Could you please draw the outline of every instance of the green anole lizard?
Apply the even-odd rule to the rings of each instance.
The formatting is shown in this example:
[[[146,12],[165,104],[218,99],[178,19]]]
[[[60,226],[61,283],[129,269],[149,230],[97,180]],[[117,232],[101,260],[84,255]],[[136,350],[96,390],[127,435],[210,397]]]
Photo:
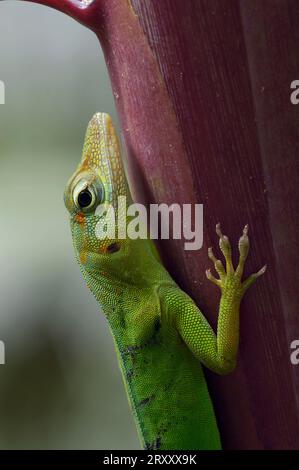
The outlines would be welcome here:
[[[221,442],[213,408],[202,369],[201,364],[219,374],[227,374],[235,368],[239,339],[239,308],[242,297],[251,284],[265,272],[266,266],[242,282],[243,267],[249,250],[248,229],[246,225],[239,241],[239,262],[237,268],[233,268],[230,241],[221,231],[220,224],[216,226],[220,247],[226,262],[226,267],[214,256],[213,249],[209,249],[208,254],[220,278],[215,278],[210,271],[206,271],[207,278],[221,289],[217,335],[213,331],[206,319],[190,297],[180,289],[162,265],[152,240],[140,239],[97,237],[97,225],[104,216],[109,231],[109,218],[106,213],[97,209],[109,204],[117,211],[117,198],[125,195],[128,206],[132,201],[123,166],[117,137],[110,117],[106,114],[96,114],[89,123],[84,144],[82,160],[68,183],[65,192],[65,203],[70,215],[71,230],[76,256],[87,285],[95,296],[107,318],[114,341],[127,393],[142,444],[145,449],[221,449]],[[126,206],[123,214],[117,213],[117,217],[123,217],[126,212]]]

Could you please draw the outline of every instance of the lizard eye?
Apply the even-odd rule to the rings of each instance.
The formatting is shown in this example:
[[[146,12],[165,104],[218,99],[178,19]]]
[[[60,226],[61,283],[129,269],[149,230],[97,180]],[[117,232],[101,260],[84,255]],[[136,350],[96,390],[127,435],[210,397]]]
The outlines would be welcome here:
[[[87,181],[83,180],[76,185],[73,191],[73,199],[76,206],[80,211],[88,212],[94,208],[96,204],[99,204],[102,198],[103,194],[102,188],[96,188],[92,185],[90,185]]]
[[[88,188],[86,189],[81,191],[78,195],[77,201],[79,206],[83,209],[88,207],[91,205],[93,198],[92,194],[91,193]]]

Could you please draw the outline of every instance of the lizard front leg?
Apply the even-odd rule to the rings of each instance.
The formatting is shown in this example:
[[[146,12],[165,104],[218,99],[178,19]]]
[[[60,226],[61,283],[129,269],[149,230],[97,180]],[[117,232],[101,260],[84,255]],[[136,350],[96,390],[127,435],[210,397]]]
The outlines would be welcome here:
[[[254,282],[259,277],[265,272],[266,266],[250,276],[242,283],[242,277],[244,266],[249,250],[248,226],[245,226],[243,233],[239,241],[239,251],[240,255],[238,265],[235,271],[233,266],[231,252],[231,246],[229,240],[222,232],[219,223],[216,227],[216,231],[219,237],[219,245],[226,262],[226,269],[222,264],[221,260],[217,259],[214,254],[212,248],[209,248],[208,253],[209,257],[212,261],[220,278],[215,278],[209,269],[206,272],[207,278],[219,287],[221,291],[217,332],[217,337],[205,318],[192,301],[180,303],[180,311],[176,313],[176,326],[183,340],[196,357],[206,366],[212,370],[220,374],[225,374],[230,372],[235,368],[239,341],[239,311],[241,301],[246,291]]]

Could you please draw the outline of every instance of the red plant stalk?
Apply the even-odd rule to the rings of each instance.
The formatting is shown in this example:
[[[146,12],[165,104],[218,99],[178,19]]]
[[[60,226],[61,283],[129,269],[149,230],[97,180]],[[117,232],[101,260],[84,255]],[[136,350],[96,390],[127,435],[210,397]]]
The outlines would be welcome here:
[[[218,220],[235,244],[245,222],[251,226],[252,246],[247,274],[268,263],[268,273],[248,294],[242,306],[240,355],[237,372],[225,378],[207,374],[224,446],[233,449],[298,448],[299,424],[299,384],[298,373],[289,361],[290,341],[299,337],[299,278],[294,256],[299,250],[298,203],[298,113],[290,103],[288,93],[290,82],[299,77],[299,64],[295,45],[299,43],[299,18],[296,12],[296,0],[269,2],[265,0],[221,1],[213,0],[95,0],[91,3],[72,0],[35,0],[35,2],[55,8],[71,16],[95,32],[101,43],[105,56],[129,157],[130,173],[136,200],[146,203],[204,203],[204,248],[192,253],[184,250],[183,241],[171,240],[161,244],[160,248],[167,267],[180,285],[194,298],[214,325],[217,314],[218,299],[214,287],[205,280],[204,271],[209,264],[206,247],[216,243],[214,226]]]

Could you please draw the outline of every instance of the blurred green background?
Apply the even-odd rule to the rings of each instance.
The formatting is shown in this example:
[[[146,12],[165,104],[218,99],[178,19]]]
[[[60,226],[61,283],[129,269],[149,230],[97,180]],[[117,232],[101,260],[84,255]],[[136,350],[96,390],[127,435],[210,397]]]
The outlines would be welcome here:
[[[0,105],[0,197],[1,203],[0,284],[0,339],[6,343],[6,364],[0,367],[0,449],[135,449],[140,447],[127,401],[111,338],[104,318],[95,300],[86,288],[74,259],[67,214],[63,202],[64,186],[79,161],[86,125],[95,111],[107,111],[116,119],[112,92],[100,46],[95,36],[67,16],[41,6],[11,2],[0,3],[0,79],[6,84],[6,105]]]

